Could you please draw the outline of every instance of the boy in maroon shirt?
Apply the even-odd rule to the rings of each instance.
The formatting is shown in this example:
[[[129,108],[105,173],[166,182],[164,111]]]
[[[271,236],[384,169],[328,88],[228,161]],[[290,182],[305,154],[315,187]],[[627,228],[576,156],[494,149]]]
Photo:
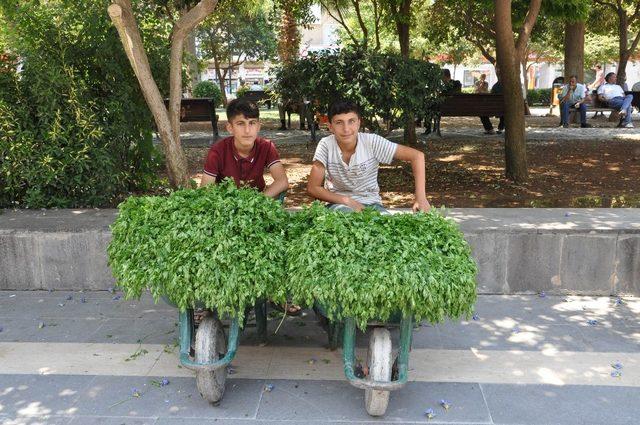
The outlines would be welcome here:
[[[260,129],[259,110],[255,103],[241,99],[235,99],[228,104],[226,113],[228,121],[226,127],[231,136],[218,141],[210,148],[205,161],[204,172],[201,182],[201,186],[222,181],[225,178],[230,177],[234,179],[238,187],[247,186],[256,188],[267,196],[275,198],[288,189],[289,185],[285,170],[274,144],[268,140],[257,136]],[[263,176],[265,168],[269,170],[274,181],[271,185],[266,186]]]

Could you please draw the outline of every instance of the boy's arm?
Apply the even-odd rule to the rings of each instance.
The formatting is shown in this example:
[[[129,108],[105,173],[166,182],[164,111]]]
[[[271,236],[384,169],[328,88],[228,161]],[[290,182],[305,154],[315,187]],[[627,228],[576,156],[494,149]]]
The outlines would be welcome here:
[[[321,162],[316,160],[313,163],[310,174],[308,178],[307,191],[313,198],[323,201],[335,204],[344,204],[356,211],[360,211],[365,208],[362,204],[347,196],[340,195],[332,192],[324,188],[323,184],[325,173],[325,167]]]
[[[414,212],[418,211],[427,212],[431,207],[426,197],[425,180],[426,182],[425,169],[425,159],[423,153],[415,149],[402,145],[398,145],[394,158],[411,163],[414,177],[415,187],[415,201],[413,205],[413,210]]]
[[[266,187],[263,193],[267,196],[274,198],[278,197],[280,193],[289,189],[289,184],[285,169],[281,162],[277,162],[269,167],[269,171],[274,180],[272,184]]]
[[[216,177],[210,175],[206,173],[203,173],[201,179],[200,183],[200,187],[203,187],[210,184],[215,184]]]

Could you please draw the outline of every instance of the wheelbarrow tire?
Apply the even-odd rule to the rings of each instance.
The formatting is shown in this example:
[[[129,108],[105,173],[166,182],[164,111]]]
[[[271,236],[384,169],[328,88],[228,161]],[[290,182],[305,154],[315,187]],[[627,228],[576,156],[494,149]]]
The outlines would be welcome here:
[[[226,339],[222,324],[217,318],[207,316],[199,324],[195,340],[195,360],[198,362],[210,362],[218,360],[224,356],[226,352]],[[222,398],[224,393],[227,369],[224,367],[216,370],[196,370],[196,385],[202,397],[206,400],[212,403],[219,402]]]
[[[391,382],[393,361],[392,344],[390,333],[387,328],[374,328],[369,341],[369,349],[367,355],[367,364],[369,372],[368,376],[368,380],[387,382]],[[365,392],[365,406],[369,415],[374,416],[381,416],[385,414],[388,404],[390,392],[368,389]]]

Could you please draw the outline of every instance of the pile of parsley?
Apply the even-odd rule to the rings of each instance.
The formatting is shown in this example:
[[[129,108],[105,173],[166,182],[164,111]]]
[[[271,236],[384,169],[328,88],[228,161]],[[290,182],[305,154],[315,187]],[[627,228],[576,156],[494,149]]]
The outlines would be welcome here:
[[[346,317],[353,317],[362,329],[369,320],[386,320],[396,312],[411,314],[418,320],[425,319],[433,323],[442,322],[446,317],[455,318],[471,315],[476,298],[476,266],[471,256],[470,249],[456,225],[433,209],[430,213],[382,215],[369,209],[361,213],[340,213],[326,211],[314,206],[304,210],[293,220],[287,252],[288,268],[288,290],[294,302],[309,305],[315,301],[323,307],[331,318],[340,320]]]
[[[280,302],[285,301],[285,260],[286,244],[285,231],[288,215],[279,203],[252,189],[237,189],[231,180],[201,188],[176,191],[167,197],[130,197],[119,206],[120,213],[112,227],[112,241],[108,247],[109,263],[119,286],[128,298],[137,298],[148,288],[156,300],[161,296],[166,296],[181,309],[191,308],[198,301],[220,313],[243,318],[245,307],[254,304],[257,299],[267,298]]]

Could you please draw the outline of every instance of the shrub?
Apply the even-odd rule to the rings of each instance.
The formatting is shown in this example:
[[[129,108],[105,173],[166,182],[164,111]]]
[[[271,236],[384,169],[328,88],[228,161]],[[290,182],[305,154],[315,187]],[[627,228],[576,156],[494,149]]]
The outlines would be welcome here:
[[[21,72],[17,71],[15,65],[3,65],[0,80],[0,179],[0,207],[79,207],[110,206],[131,192],[149,190],[159,184],[156,176],[160,163],[160,154],[152,145],[152,119],[115,29],[104,11],[110,2],[103,0],[44,2],[29,0],[21,2],[0,2],[0,27],[11,51],[20,58]],[[166,90],[168,65],[167,32],[150,14],[139,17],[153,72],[160,82],[160,90]]]
[[[413,59],[404,59],[398,54],[379,53],[358,49],[343,49],[339,51],[310,52],[307,57],[297,60],[290,64],[277,69],[274,91],[283,101],[296,103],[304,99],[312,100],[317,112],[327,113],[329,105],[337,99],[347,98],[357,103],[362,109],[364,126],[372,131],[381,132],[402,126],[409,116],[430,117],[442,91],[441,71],[439,67],[429,62]],[[383,119],[384,125],[380,124],[379,119]]]
[[[476,297],[475,277],[477,272],[469,247],[454,223],[442,217],[439,213],[382,215],[372,210],[357,214],[348,214],[323,211],[322,207],[312,207],[299,214],[290,230],[290,242],[287,250],[289,290],[294,302],[309,305],[316,301],[321,304],[332,319],[354,318],[362,329],[372,319],[387,320],[395,311],[414,315],[417,320],[426,319],[434,324],[448,317],[455,318],[471,314]]]
[[[527,101],[529,105],[541,105],[546,106],[550,105],[551,100],[551,96],[552,90],[550,89],[527,89]]]
[[[240,98],[244,96],[249,90],[250,92],[250,88],[248,85],[244,84],[239,87],[238,88],[236,92],[236,98]]]
[[[113,238],[108,248],[109,262],[118,283],[128,298],[137,297],[148,287],[155,299],[165,295],[182,310],[192,307],[200,300],[208,308],[215,309],[220,313],[243,318],[245,307],[265,297],[284,302],[285,294],[283,285],[285,274],[285,229],[287,214],[278,202],[259,193],[253,189],[237,189],[232,179],[221,183],[198,189],[187,189],[174,192],[168,197],[131,197],[119,206],[120,214],[112,226]]]
[[[192,93],[194,98],[211,98],[215,107],[221,106],[222,101],[222,97],[220,89],[216,84],[210,81],[201,81],[195,85]]]

